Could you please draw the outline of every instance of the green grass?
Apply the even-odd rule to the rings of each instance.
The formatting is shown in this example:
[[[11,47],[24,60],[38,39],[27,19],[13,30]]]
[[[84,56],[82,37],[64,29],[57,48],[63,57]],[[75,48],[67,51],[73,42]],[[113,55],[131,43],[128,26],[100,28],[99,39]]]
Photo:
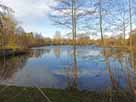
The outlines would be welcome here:
[[[51,89],[41,89],[48,97],[52,102],[136,102],[136,101],[135,97],[129,94],[119,93],[112,93],[112,95],[108,93],[101,93],[91,92],[83,91],[73,90],[69,90]],[[15,87],[11,86],[13,87],[0,86],[0,102],[48,102],[47,100],[41,93],[37,88],[31,88]]]

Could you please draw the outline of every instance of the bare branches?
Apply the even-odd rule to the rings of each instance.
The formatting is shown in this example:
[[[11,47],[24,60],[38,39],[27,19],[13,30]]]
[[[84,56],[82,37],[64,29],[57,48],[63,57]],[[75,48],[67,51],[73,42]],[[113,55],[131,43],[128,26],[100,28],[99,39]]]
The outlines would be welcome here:
[[[13,13],[14,11],[10,8],[4,5],[0,4],[0,10],[1,8],[0,12],[0,16],[3,16],[7,14]]]

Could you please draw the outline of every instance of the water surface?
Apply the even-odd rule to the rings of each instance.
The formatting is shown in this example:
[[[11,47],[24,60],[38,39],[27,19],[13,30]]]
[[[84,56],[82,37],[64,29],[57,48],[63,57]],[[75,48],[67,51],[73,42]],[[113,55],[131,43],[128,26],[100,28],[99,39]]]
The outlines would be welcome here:
[[[54,88],[58,89],[75,88],[82,90],[95,91],[99,92],[108,91],[119,90],[128,92],[133,93],[135,93],[136,87],[135,59],[135,55],[133,52],[129,52],[123,49],[101,48],[94,46],[75,46],[77,47],[71,46],[47,46],[43,47],[33,48],[30,54],[21,56],[15,56],[8,58],[5,59],[5,61],[2,57],[0,60],[0,84],[3,85],[8,85],[28,87]]]

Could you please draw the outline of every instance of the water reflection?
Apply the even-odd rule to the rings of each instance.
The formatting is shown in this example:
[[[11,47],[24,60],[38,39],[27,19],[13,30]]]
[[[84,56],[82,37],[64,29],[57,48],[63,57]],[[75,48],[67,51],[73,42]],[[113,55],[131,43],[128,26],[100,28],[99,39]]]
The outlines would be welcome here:
[[[67,77],[67,84],[68,82],[66,89],[73,90],[77,90],[78,88],[78,81],[77,83],[78,77],[78,72],[77,59],[76,54],[77,56],[76,47],[77,46],[73,46],[73,59],[72,70],[72,74],[69,74],[69,71],[67,74],[68,79]]]
[[[119,85],[117,84],[119,84],[117,80],[114,78],[113,73],[110,66],[109,58],[112,54],[111,51],[112,53],[112,49],[108,50],[110,49],[105,50],[107,49],[103,48],[103,54],[105,58],[105,60],[106,68],[109,74],[109,77],[111,81],[111,90],[113,91],[114,90],[118,91]]]
[[[8,58],[4,59],[0,59],[0,84],[9,85],[21,86],[32,87],[39,86],[37,87],[54,88],[59,88],[73,90],[78,90],[99,91],[97,92],[104,91],[112,92],[115,91],[121,91],[128,92],[134,95],[136,95],[136,69],[135,71],[136,63],[136,55],[134,51],[129,51],[124,49],[100,48],[99,48],[95,46],[45,46],[47,47],[33,48],[30,54],[29,55],[19,56],[15,56]]]
[[[54,53],[57,58],[59,58],[61,54],[61,51],[60,46],[57,46],[52,49],[54,49]]]
[[[1,58],[0,61],[0,81],[10,79],[12,78],[14,73],[18,71],[19,67],[20,69],[23,68],[24,64],[25,66],[26,60],[28,57],[26,56],[15,56],[17,57],[5,58]]]
[[[136,96],[136,84],[135,86],[136,82],[136,78],[135,65],[136,62],[134,61],[136,61],[135,58],[136,58],[135,55],[134,51],[130,51],[130,56],[128,62],[129,63],[130,63],[131,70],[128,70],[128,79],[127,77],[128,81],[129,88],[131,93]]]
[[[31,53],[31,57],[35,57],[36,58],[41,57],[45,52],[46,54],[50,53],[50,49],[41,47],[42,48],[36,48],[32,49]]]
[[[110,52],[109,49],[107,49],[103,48],[103,54],[105,58],[105,62],[107,70],[109,74],[109,75],[112,85],[111,91],[115,91],[114,90],[119,92],[120,91],[123,89],[124,92],[128,92],[132,94],[132,95],[136,95],[135,89],[136,87],[135,88],[135,83],[134,81],[136,77],[135,76],[135,58],[134,51],[127,52],[129,51],[125,50],[127,51],[122,51],[122,49],[113,49],[112,48]],[[114,52],[112,51],[114,50]]]

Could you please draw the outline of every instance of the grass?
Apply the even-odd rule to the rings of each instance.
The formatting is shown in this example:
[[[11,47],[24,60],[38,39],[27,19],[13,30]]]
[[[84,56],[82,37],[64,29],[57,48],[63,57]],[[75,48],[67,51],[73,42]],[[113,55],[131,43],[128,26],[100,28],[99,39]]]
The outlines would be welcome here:
[[[120,93],[116,93],[116,92],[111,95],[112,94],[104,93],[89,92],[85,91],[71,90],[51,89],[41,89],[48,97],[51,101],[52,102],[136,102],[136,98],[133,96],[129,94]],[[48,102],[47,100],[41,93],[37,88],[27,88],[19,87],[9,86],[11,87],[0,86],[0,102]]]

